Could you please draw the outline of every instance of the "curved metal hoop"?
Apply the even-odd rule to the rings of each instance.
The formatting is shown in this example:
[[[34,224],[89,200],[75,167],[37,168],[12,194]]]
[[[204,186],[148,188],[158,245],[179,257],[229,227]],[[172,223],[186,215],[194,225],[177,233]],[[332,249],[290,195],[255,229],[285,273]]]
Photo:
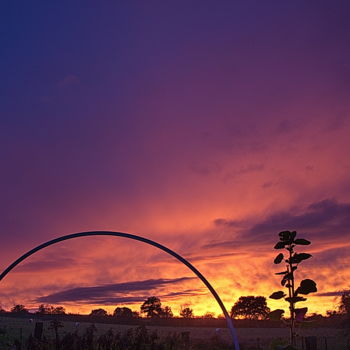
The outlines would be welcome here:
[[[36,247],[24,254],[5,269],[0,275],[0,283],[6,275],[15,267],[24,260],[33,254],[42,249],[54,244],[67,240],[80,237],[93,236],[113,236],[126,238],[142,242],[158,248],[174,257],[188,267],[191,271],[195,273],[210,291],[218,303],[226,319],[227,325],[233,340],[235,350],[239,350],[239,345],[237,335],[231,319],[222,301],[217,293],[205,277],[189,262],[177,253],[166,247],[154,241],[137,235],[127,233],[108,231],[92,231],[88,232],[83,232],[66,235],[46,242]]]

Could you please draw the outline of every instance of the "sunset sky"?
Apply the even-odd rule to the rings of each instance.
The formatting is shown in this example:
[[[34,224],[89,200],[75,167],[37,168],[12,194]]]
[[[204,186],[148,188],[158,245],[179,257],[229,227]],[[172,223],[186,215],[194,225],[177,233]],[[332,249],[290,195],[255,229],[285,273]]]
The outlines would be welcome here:
[[[297,279],[312,278],[318,283],[318,291],[305,304],[311,312],[323,312],[337,307],[339,291],[350,289],[350,2],[346,0],[310,1],[228,1],[139,1],[6,1],[1,5],[0,38],[0,135],[1,139],[0,270],[4,269],[23,253],[41,243],[65,234],[93,230],[123,231],[145,236],[171,248],[192,262],[216,288],[228,310],[241,295],[269,295],[280,288],[273,247],[281,230],[297,230],[300,236],[313,242],[303,250],[314,255],[298,269]],[[214,299],[190,270],[165,253],[140,243],[112,237],[75,239],[43,250],[21,264],[0,283],[0,306],[8,309],[16,302],[33,309],[42,303],[65,306],[68,311],[85,313],[99,306],[111,311],[117,306],[128,306],[136,310],[146,297],[156,295],[177,314],[181,306],[190,306],[196,315],[220,311]],[[284,302],[268,300],[268,306],[288,308]]]

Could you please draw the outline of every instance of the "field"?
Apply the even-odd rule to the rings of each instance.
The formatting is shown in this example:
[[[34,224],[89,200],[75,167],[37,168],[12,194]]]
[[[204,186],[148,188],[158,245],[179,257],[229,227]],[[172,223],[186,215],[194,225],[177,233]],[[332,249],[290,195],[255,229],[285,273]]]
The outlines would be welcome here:
[[[302,338],[312,336],[317,337],[317,350],[348,350],[346,338],[346,330],[337,328],[307,328],[298,330],[299,336],[298,343],[299,349],[306,349]],[[279,338],[284,339],[288,339],[288,329],[284,328],[237,328],[238,339],[243,349],[269,349],[271,342]],[[230,343],[230,337],[227,328],[187,327],[147,326],[147,330],[151,333],[155,331],[162,338],[175,333],[180,334],[189,332],[191,342],[204,341],[210,342],[214,338],[220,338],[223,342]],[[10,339],[16,339],[24,341],[33,333],[36,321],[40,321],[33,319],[0,317],[0,329],[5,330]],[[68,332],[73,333],[75,330],[81,336],[92,323],[63,322],[63,327],[59,329],[61,337]],[[129,329],[137,327],[133,325],[109,324],[95,323],[97,336],[107,332],[110,328],[115,332],[125,332]],[[54,339],[54,331],[49,328],[50,322],[44,320],[44,334],[49,339]]]

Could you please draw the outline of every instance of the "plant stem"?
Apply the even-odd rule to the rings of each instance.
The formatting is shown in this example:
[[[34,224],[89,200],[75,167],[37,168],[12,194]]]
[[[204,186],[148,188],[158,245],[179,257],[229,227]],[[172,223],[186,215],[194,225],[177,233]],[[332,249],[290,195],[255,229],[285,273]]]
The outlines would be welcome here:
[[[293,250],[292,244],[288,246],[289,255],[288,270],[291,275],[291,277],[289,281],[288,280],[289,290],[289,296],[294,299],[295,293],[294,278],[294,274],[293,265],[291,261]],[[295,344],[295,334],[294,330],[295,326],[295,311],[294,302],[290,300],[290,311],[291,321],[290,325],[291,345],[294,346]]]

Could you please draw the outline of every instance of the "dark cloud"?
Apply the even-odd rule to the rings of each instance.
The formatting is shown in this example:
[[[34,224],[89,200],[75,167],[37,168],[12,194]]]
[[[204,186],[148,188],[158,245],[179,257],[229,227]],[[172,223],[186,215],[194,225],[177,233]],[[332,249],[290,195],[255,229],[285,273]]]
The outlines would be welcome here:
[[[307,232],[308,235],[317,235],[325,239],[337,237],[344,240],[350,235],[350,203],[340,203],[333,199],[326,199],[311,204],[303,210],[293,208],[289,211],[278,211],[257,222],[250,220],[243,222],[220,218],[214,220],[214,224],[224,229],[230,229],[235,230],[234,234],[235,236],[234,240],[213,241],[203,246],[205,248],[225,247],[229,248],[238,247],[249,243],[270,244],[270,238],[273,239],[272,234],[285,230],[295,230],[299,232]]]
[[[115,303],[119,300],[123,300],[125,302],[135,302],[140,300],[138,299],[144,300],[144,297],[136,296],[128,296],[122,297],[118,294],[124,294],[143,291],[151,291],[170,284],[175,284],[194,279],[197,279],[194,277],[181,277],[183,278],[169,279],[154,279],[113,284],[108,284],[96,286],[82,287],[74,288],[51,294],[46,296],[40,297],[36,299],[37,302],[48,303],[78,302],[82,302],[98,304]]]
[[[187,296],[191,296],[206,295],[209,293],[208,290],[204,289],[192,289],[178,292],[174,292],[164,295],[163,298],[173,298]]]
[[[349,232],[350,217],[350,203],[339,203],[335,200],[331,199],[326,199],[319,202],[313,203],[307,207],[303,213],[299,214],[295,214],[291,212],[279,212],[271,215],[261,222],[254,225],[246,232],[249,234],[259,234],[271,232],[277,232],[284,229],[295,230],[327,231],[331,234],[341,231],[342,232]],[[336,229],[338,231],[331,232]]]
[[[126,304],[141,303],[151,295],[145,293],[137,296],[124,296],[106,297],[85,299],[67,300],[63,300],[66,302],[82,303],[88,303],[98,305],[107,305]],[[162,300],[175,299],[183,297],[189,297],[209,294],[201,289],[194,289],[192,290],[186,290],[157,296]],[[50,303],[58,303],[62,302],[53,297],[49,296],[47,297],[43,297],[36,300],[37,302]]]
[[[349,293],[350,291],[350,290],[345,290],[341,291],[333,291],[321,293],[318,293],[317,296],[325,297],[329,297],[340,296],[344,293]]]
[[[66,302],[84,303],[89,303],[97,305],[108,305],[125,304],[142,303],[148,296],[144,295],[146,296],[140,296],[120,297],[100,298],[96,300],[95,299],[75,300],[67,300]],[[46,299],[41,302],[56,303],[50,299]],[[40,300],[39,298],[38,301]]]

